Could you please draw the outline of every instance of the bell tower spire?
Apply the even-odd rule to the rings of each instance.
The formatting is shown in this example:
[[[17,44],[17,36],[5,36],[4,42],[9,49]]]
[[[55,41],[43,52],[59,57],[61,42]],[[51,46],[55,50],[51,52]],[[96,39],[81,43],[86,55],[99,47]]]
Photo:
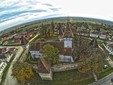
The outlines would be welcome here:
[[[64,40],[64,48],[72,48],[72,40],[74,36],[73,35],[71,24],[70,20],[67,18],[66,28],[65,28],[63,36]]]

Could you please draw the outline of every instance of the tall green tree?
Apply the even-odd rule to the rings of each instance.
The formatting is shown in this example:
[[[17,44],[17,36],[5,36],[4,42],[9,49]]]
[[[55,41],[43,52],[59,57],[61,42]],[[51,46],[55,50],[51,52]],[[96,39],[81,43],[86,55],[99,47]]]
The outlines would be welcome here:
[[[13,65],[12,72],[12,76],[16,77],[20,84],[23,85],[24,85],[26,81],[31,81],[29,80],[33,79],[34,73],[33,75],[32,69],[30,65],[31,64],[26,63],[28,62],[19,63],[21,62],[17,62]]]
[[[40,51],[44,54],[43,55],[47,61],[51,62],[51,64],[55,64],[59,62],[59,50],[53,46],[49,44],[47,44],[43,46]]]

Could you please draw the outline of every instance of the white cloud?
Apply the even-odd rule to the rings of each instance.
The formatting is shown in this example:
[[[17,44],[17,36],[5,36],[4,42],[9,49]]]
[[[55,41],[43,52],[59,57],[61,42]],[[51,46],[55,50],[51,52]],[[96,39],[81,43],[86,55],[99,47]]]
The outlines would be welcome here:
[[[112,12],[113,9],[112,0],[52,0],[55,2],[53,4],[58,6],[62,8],[62,11],[66,13],[68,15],[79,15],[77,16],[81,15],[86,16],[86,15],[94,17],[97,16],[95,17],[103,16],[103,18],[111,16],[113,16],[113,10]]]
[[[53,16],[52,15],[55,17],[54,14],[59,14],[59,12],[55,11],[57,12],[52,12],[38,13],[27,13],[22,16],[9,20],[6,21],[2,23],[0,23],[0,31],[2,31],[3,30],[17,25],[31,21],[42,19],[43,19],[45,18],[43,17],[48,18],[47,16],[51,17],[49,15]],[[62,15],[61,13],[60,15]]]

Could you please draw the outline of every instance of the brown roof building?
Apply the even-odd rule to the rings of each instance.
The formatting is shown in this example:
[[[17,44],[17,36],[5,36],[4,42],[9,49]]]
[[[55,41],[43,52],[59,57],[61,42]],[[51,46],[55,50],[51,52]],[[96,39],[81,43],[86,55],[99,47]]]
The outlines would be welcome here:
[[[38,68],[38,72],[43,73],[49,73],[50,71],[51,66],[50,65],[42,56],[40,59],[39,57]]]
[[[52,72],[50,64],[42,57],[39,59],[38,66],[38,70],[39,76],[40,76],[42,80],[52,80]]]
[[[30,51],[39,51],[41,47],[42,43],[41,45],[41,42],[36,42],[38,43],[33,43],[29,48]]]
[[[41,47],[42,47],[46,44],[49,44],[55,47],[56,48],[60,51],[60,54],[69,55],[71,55],[72,51],[72,49],[70,48],[64,48],[64,42],[62,41],[55,41],[51,42],[38,42],[31,45],[29,49],[31,51],[40,51]]]

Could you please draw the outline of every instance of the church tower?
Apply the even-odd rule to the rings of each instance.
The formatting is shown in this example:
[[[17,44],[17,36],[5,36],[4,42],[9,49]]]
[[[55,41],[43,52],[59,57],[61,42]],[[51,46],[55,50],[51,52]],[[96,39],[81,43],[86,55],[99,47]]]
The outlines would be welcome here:
[[[63,37],[64,41],[64,48],[72,48],[73,35],[72,28],[71,29],[71,24],[68,19],[65,30],[64,31]]]

